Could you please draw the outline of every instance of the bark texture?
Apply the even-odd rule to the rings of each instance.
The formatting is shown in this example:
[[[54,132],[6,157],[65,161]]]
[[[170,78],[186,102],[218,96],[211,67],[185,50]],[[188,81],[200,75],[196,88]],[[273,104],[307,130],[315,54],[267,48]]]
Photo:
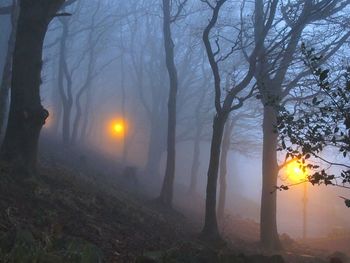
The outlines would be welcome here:
[[[38,141],[41,129],[48,115],[48,111],[41,106],[40,92],[43,44],[48,25],[56,13],[59,8],[64,2],[64,0],[22,0],[20,3],[20,10],[17,29],[15,47],[13,57],[11,96],[11,100],[8,123],[4,140],[1,149],[2,157],[9,161],[14,161],[27,172],[31,173],[36,171]]]

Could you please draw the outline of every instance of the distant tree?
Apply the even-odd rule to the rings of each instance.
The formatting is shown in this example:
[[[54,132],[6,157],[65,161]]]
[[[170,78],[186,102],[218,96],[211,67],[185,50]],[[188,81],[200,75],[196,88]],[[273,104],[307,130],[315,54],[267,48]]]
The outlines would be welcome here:
[[[103,71],[109,65],[116,60],[117,56],[111,56],[111,58],[105,61],[98,63],[98,55],[101,55],[103,48],[101,47],[101,43],[108,30],[109,29],[114,27],[115,23],[124,17],[124,14],[120,18],[115,17],[111,14],[105,12],[101,7],[102,3],[97,1],[96,6],[88,6],[87,8],[93,7],[94,9],[91,16],[89,16],[90,23],[82,28],[84,29],[78,28],[77,32],[81,33],[87,30],[87,35],[85,49],[83,49],[82,57],[78,58],[81,60],[86,59],[87,68],[84,76],[81,85],[74,85],[78,87],[74,100],[75,109],[76,111],[73,123],[70,140],[71,140],[72,144],[76,144],[79,138],[83,140],[84,136],[78,136],[79,130],[82,135],[87,125],[83,119],[86,120],[87,108],[91,107],[86,99],[85,108],[83,112],[82,102],[82,98],[84,95],[88,96],[94,81]],[[103,16],[100,17],[102,12]]]
[[[69,18],[66,17],[59,19],[62,31],[58,43],[58,70],[57,83],[59,96],[63,111],[62,118],[62,138],[63,144],[67,146],[76,144],[79,140],[85,138],[87,126],[87,120],[86,115],[90,106],[85,103],[85,109],[82,101],[86,94],[86,102],[90,99],[88,97],[94,81],[106,67],[116,60],[116,56],[112,56],[111,59],[99,61],[98,56],[102,54],[103,48],[102,49],[103,38],[107,33],[121,17],[114,16],[110,13],[105,11],[107,8],[101,2],[97,2],[95,6],[82,1],[79,1],[73,11],[75,17]],[[74,42],[80,43],[81,36],[85,36],[83,48],[74,46]],[[94,10],[87,16],[84,11],[91,8]],[[61,120],[57,119],[54,121],[58,122]]]
[[[124,39],[127,44],[124,45],[122,51],[129,55],[130,60],[131,74],[133,85],[136,89],[136,96],[145,113],[147,121],[149,125],[149,139],[147,145],[147,159],[145,167],[146,174],[152,178],[159,179],[160,175],[160,165],[162,156],[166,149],[166,126],[163,121],[166,119],[167,95],[168,89],[164,86],[167,82],[167,75],[165,63],[165,54],[159,34],[159,27],[155,16],[144,16],[144,20],[139,19],[140,14],[135,13],[129,17],[127,23],[128,29],[124,34]],[[138,3],[137,7],[147,13],[153,13],[158,11],[155,8],[155,4],[149,5],[150,1],[144,1]],[[128,40],[126,33],[129,32]],[[141,44],[142,48],[138,48]]]
[[[9,96],[11,84],[12,62],[14,49],[15,45],[18,14],[19,12],[19,5],[18,0],[13,0],[11,14],[11,30],[8,42],[6,54],[5,63],[3,70],[1,82],[0,87],[0,137],[1,137],[4,129],[8,111],[9,101]]]
[[[43,44],[49,23],[56,16],[59,9],[65,2],[64,0],[21,0],[17,27],[15,47],[13,55],[10,110],[5,137],[1,149],[2,158],[12,162],[13,161],[25,171],[32,174],[36,169],[38,142],[41,129],[48,115],[48,111],[41,106],[40,92],[42,61]]]
[[[227,181],[228,175],[227,168],[227,164],[233,161],[229,159],[229,152],[234,151],[247,156],[251,157],[259,154],[260,146],[260,140],[257,138],[255,130],[258,125],[256,120],[259,120],[260,115],[259,110],[256,106],[252,105],[253,101],[246,107],[238,111],[231,114],[230,119],[225,126],[221,151],[219,171],[219,185],[220,187],[217,214],[219,220],[223,221],[225,217],[225,212],[227,189]],[[239,184],[236,188],[239,188]]]
[[[176,21],[183,10],[187,0],[184,0],[178,4],[176,12],[173,16],[172,13],[173,8],[176,2],[169,0],[163,0],[163,33],[166,62],[166,66],[168,71],[170,85],[168,103],[168,122],[167,145],[167,154],[165,174],[159,199],[160,202],[167,207],[171,207],[172,206],[175,171],[175,163],[176,153],[175,149],[176,141],[176,109],[178,86],[178,75],[175,63],[174,46],[171,30],[171,24]]]
[[[58,84],[59,92],[62,104],[63,111],[62,122],[62,141],[64,145],[69,145],[70,141],[71,123],[71,115],[73,103],[73,91],[72,93],[73,83],[72,76],[77,67],[75,69],[69,70],[67,60],[67,43],[69,35],[69,19],[65,18],[61,18],[60,22],[62,26],[62,34],[60,39],[59,48]]]
[[[200,145],[202,141],[207,141],[211,139],[202,137],[207,137],[206,134],[208,124],[210,124],[210,120],[208,112],[212,111],[208,109],[207,101],[206,97],[209,97],[207,90],[211,83],[209,77],[208,79],[209,74],[205,71],[203,65],[201,72],[204,75],[203,82],[200,86],[200,91],[199,98],[195,106],[194,113],[194,121],[193,144],[193,154],[191,168],[191,172],[189,190],[189,194],[192,195],[196,193],[197,184],[200,165]],[[193,127],[191,125],[187,125],[192,131]],[[193,122],[192,118],[190,122]]]

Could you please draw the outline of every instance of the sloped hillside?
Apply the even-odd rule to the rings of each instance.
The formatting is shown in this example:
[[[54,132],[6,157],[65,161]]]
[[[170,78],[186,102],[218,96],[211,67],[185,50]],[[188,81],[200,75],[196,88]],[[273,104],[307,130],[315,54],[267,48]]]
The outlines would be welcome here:
[[[60,262],[100,262],[95,259],[102,259],[106,262],[131,262],[146,251],[158,250],[167,248],[182,240],[188,239],[189,233],[184,229],[183,218],[168,218],[129,199],[121,192],[115,191],[111,193],[102,185],[76,177],[75,171],[65,167],[56,168],[40,167],[40,177],[23,180],[12,172],[10,168],[3,163],[0,167],[0,243],[0,254],[3,262]]]
[[[261,251],[257,243],[253,241],[258,232],[258,223],[241,218],[228,217],[222,230],[228,241],[225,246],[215,247],[202,243],[198,238],[199,213],[194,210],[183,210],[190,221],[178,212],[161,209],[148,200],[147,196],[130,194],[119,179],[124,177],[117,173],[122,169],[112,162],[108,162],[104,157],[84,154],[80,155],[81,150],[74,152],[59,152],[53,144],[46,143],[48,149],[43,149],[37,177],[24,178],[5,163],[0,163],[0,263],[77,263],[120,262],[187,263],[264,263],[303,262],[316,263],[329,261],[316,256],[311,256],[312,250],[303,248],[292,240],[285,239],[286,251],[282,257]],[[56,149],[53,154],[49,149]],[[321,251],[317,255],[325,254]],[[306,251],[310,255],[303,255]],[[263,252],[269,256],[262,256]]]

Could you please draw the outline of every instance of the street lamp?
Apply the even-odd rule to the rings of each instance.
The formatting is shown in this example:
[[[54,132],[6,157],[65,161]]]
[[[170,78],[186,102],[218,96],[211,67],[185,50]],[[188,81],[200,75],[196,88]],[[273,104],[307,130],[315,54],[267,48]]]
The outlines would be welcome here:
[[[116,137],[123,138],[124,140],[126,133],[126,123],[124,119],[119,119],[117,120],[111,120],[109,123],[109,132],[112,137]]]
[[[127,152],[126,144],[127,136],[130,130],[128,121],[124,118],[120,118],[116,119],[111,119],[108,123],[108,129],[109,137],[115,140],[115,141],[119,146],[120,144],[121,150],[120,151],[123,163],[124,163],[126,158]]]
[[[308,196],[307,177],[307,170],[299,163],[301,162],[296,159],[294,159],[286,165],[286,173],[288,177],[288,179],[295,183],[300,183],[304,182],[303,187],[303,197],[302,201],[303,205],[303,229],[302,236],[305,241],[307,234],[307,205],[308,201],[307,194]]]
[[[124,131],[125,129],[124,124],[120,122],[116,122],[115,124],[114,122],[113,128],[114,132],[118,135],[124,135]]]

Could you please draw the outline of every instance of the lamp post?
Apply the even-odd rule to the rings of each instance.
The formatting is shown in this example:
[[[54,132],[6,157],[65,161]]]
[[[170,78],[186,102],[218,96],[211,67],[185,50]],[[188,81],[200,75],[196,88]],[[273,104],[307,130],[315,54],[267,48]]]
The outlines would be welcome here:
[[[302,236],[304,241],[306,239],[307,235],[307,211],[308,197],[307,199],[308,191],[308,185],[306,181],[303,185],[303,200],[302,198],[303,206],[303,234]]]
[[[286,172],[289,180],[295,183],[299,183],[305,181],[303,184],[303,188],[302,209],[302,238],[305,240],[307,236],[307,217],[308,195],[308,187],[306,177],[307,179],[307,171],[301,167],[301,166],[297,159],[290,161],[286,167]]]

